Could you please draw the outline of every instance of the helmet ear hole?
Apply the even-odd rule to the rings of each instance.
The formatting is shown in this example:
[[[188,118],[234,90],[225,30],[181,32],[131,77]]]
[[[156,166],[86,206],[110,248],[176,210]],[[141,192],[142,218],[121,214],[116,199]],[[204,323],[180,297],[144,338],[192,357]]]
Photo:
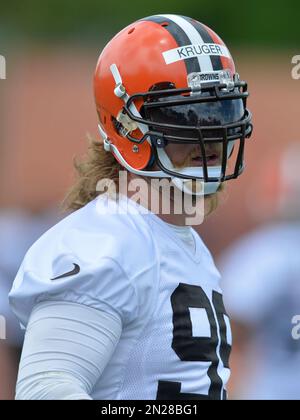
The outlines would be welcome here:
[[[102,126],[107,128],[106,125],[107,127],[108,118],[109,120],[109,115],[105,110],[101,109],[102,110],[98,110],[98,114],[99,120],[102,125]]]

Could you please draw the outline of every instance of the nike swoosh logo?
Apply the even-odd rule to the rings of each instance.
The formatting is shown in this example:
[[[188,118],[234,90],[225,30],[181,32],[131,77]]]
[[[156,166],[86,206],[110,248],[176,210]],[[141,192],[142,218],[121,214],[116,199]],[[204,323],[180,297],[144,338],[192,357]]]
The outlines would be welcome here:
[[[80,271],[80,266],[77,264],[72,264],[74,265],[74,269],[71,271],[63,274],[57,277],[51,279],[52,281],[75,275],[79,273]]]

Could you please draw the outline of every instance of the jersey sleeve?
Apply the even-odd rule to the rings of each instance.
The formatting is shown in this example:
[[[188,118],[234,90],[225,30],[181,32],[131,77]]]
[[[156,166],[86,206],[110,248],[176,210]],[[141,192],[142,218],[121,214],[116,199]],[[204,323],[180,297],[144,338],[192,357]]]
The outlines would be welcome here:
[[[73,254],[66,255],[59,255],[53,262],[53,269],[43,273],[38,270],[38,268],[28,266],[28,259],[24,262],[17,276],[16,281],[10,294],[10,300],[12,308],[23,325],[26,326],[28,319],[33,308],[38,303],[51,300],[71,302],[86,305],[93,308],[99,309],[112,314],[117,313],[125,324],[130,321],[135,315],[137,308],[136,296],[134,287],[121,268],[114,260],[107,257],[103,257],[93,264],[88,264]],[[81,271],[77,274],[55,279],[56,274],[60,273],[62,274],[71,271],[75,260]]]
[[[143,250],[139,249],[142,256],[138,259],[135,255],[144,239],[137,235],[133,235],[123,219],[106,217],[97,217],[92,211],[84,217],[71,216],[51,229],[36,242],[28,252],[20,268],[14,283],[10,296],[11,307],[19,319],[22,325],[26,326],[32,310],[39,302],[52,300],[72,302],[89,306],[119,316],[122,321],[123,325],[129,323],[138,316],[139,309],[145,304],[145,295],[151,296],[151,280],[154,284],[151,270],[154,265],[145,244]],[[140,272],[144,275],[139,278]],[[131,263],[133,257],[134,264]]]

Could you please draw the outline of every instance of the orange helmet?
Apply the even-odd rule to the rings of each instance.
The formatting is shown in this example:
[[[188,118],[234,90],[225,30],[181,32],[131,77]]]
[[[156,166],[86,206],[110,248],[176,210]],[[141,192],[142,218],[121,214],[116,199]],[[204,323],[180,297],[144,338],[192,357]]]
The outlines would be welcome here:
[[[94,87],[97,110],[100,122],[99,127],[106,150],[112,152],[117,160],[130,171],[144,176],[159,177],[170,177],[180,189],[184,189],[184,181],[197,178],[204,183],[203,193],[208,194],[216,191],[221,182],[238,176],[243,171],[244,141],[252,133],[251,114],[246,108],[247,84],[239,79],[233,60],[225,44],[210,28],[191,18],[175,15],[156,15],[139,20],[130,25],[117,34],[106,46],[99,57],[94,78]],[[165,151],[166,144],[199,144],[201,152],[202,166],[176,169]],[[222,163],[217,166],[210,166],[206,150],[207,143],[218,143],[222,145]],[[239,145],[233,172],[228,174],[227,162],[237,141]],[[154,162],[160,170],[153,170]]]

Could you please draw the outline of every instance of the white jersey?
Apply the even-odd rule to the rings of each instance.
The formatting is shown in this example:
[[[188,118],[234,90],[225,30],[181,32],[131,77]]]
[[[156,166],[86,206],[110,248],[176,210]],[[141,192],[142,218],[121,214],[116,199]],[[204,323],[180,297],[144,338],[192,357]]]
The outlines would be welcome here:
[[[194,229],[195,253],[180,240],[170,227],[158,217],[123,197],[118,204],[102,196],[70,215],[47,232],[30,248],[17,275],[10,297],[11,304],[22,324],[26,326],[33,307],[39,302],[52,299],[83,304],[113,314],[118,314],[122,321],[122,334],[113,355],[93,389],[92,398],[101,400],[206,399],[222,399],[226,397],[226,386],[229,376],[228,360],[231,344],[230,326],[224,307],[219,283],[220,277],[209,252]]]

